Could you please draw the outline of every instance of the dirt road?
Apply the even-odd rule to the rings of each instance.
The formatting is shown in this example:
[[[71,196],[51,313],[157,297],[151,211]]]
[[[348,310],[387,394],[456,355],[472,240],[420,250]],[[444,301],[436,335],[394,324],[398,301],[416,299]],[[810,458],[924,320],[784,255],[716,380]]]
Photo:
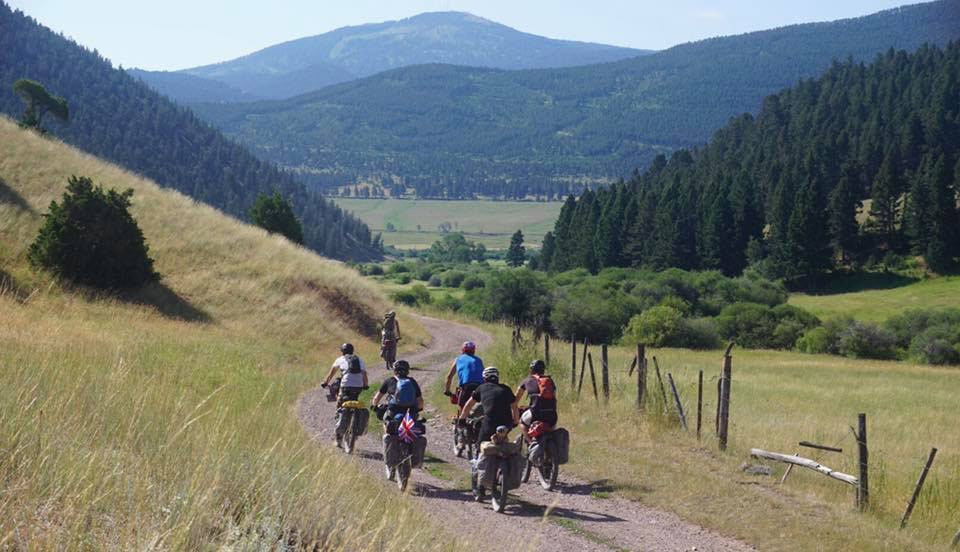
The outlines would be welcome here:
[[[572,477],[561,469],[558,485],[553,492],[544,491],[531,476],[530,482],[511,494],[512,499],[505,514],[494,513],[488,503],[476,504],[469,488],[469,463],[453,455],[450,422],[453,407],[445,405],[428,405],[427,412],[432,414],[428,432],[428,469],[413,471],[410,498],[456,531],[468,519],[471,527],[483,529],[482,543],[491,548],[546,551],[560,550],[595,551],[624,550],[664,551],[737,551],[754,550],[749,545],[686,522],[673,514],[650,508],[616,496],[602,481],[588,482]],[[478,343],[478,355],[491,343],[491,337],[476,328],[421,316],[420,322],[432,335],[430,347],[408,358],[414,368],[412,374],[425,390],[439,377],[444,377],[462,342],[469,339]],[[318,387],[303,396],[298,406],[300,420],[312,437],[324,446],[333,446],[332,439],[335,404],[326,402],[326,391]],[[354,454],[365,470],[392,486],[384,477],[380,438],[368,435],[358,440]],[[378,385],[388,374],[381,369],[370,373],[371,385]]]

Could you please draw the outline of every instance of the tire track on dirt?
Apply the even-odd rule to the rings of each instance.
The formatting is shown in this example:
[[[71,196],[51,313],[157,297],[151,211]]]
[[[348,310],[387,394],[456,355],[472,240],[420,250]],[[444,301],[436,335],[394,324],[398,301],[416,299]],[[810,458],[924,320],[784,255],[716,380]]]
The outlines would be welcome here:
[[[658,510],[610,494],[603,481],[592,483],[572,477],[561,469],[557,488],[551,493],[536,485],[534,473],[530,482],[512,493],[506,514],[494,513],[488,503],[476,504],[469,489],[469,462],[453,454],[450,421],[452,406],[446,403],[438,411],[435,405],[427,405],[427,412],[431,414],[428,432],[428,454],[442,462],[443,474],[453,473],[454,477],[438,477],[424,470],[414,470],[409,488],[411,499],[457,533],[461,526],[469,527],[467,535],[475,535],[481,527],[483,548],[501,547],[505,549],[601,551],[617,550],[736,551],[754,550],[750,546],[684,521],[674,514]],[[473,327],[427,317],[417,317],[433,338],[424,351],[406,357],[413,367],[412,374],[425,390],[437,379],[445,376],[450,363],[464,340],[477,342],[480,353],[492,342],[491,336]],[[311,437],[325,446],[332,446],[335,404],[326,402],[326,390],[318,387],[304,395],[298,403],[298,416]],[[395,489],[395,485],[385,479],[380,437],[372,432],[358,439],[354,455],[364,469]],[[381,368],[370,370],[370,383],[377,386],[388,373]]]

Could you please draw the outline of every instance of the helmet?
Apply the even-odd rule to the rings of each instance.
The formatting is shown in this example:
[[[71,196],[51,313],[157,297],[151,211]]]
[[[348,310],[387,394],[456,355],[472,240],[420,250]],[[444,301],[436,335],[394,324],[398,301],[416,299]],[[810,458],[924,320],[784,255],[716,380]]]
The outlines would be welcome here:
[[[462,352],[466,354],[473,354],[476,350],[476,346],[474,342],[470,341],[465,341],[462,346]]]
[[[340,348],[341,353],[344,354],[353,354],[354,352],[354,346],[350,343],[343,343]]]
[[[404,360],[397,360],[393,366],[394,373],[399,376],[404,377],[408,375],[410,370],[410,366],[408,362]]]
[[[541,374],[541,375],[545,372],[546,366],[544,361],[540,359],[536,359],[529,364],[529,368],[531,373],[536,374]]]
[[[484,380],[492,379],[497,380],[499,379],[499,370],[495,367],[491,366],[484,369],[482,373],[482,376]]]

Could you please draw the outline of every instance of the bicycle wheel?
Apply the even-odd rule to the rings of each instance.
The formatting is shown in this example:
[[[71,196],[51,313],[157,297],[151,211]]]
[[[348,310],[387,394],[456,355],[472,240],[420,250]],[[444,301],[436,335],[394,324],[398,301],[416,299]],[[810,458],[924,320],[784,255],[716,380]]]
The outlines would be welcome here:
[[[538,477],[540,485],[543,489],[549,491],[553,490],[558,477],[559,465],[556,461],[555,446],[551,441],[545,444],[547,447],[544,452],[544,457],[538,470]]]
[[[461,443],[461,431],[455,421],[454,425],[453,434],[454,451],[457,457],[459,458],[463,456],[464,448],[465,448]]]
[[[356,438],[353,431],[353,413],[352,409],[345,409],[343,416],[347,418],[346,425],[346,430],[340,439],[345,453],[352,454],[353,449]]]
[[[522,482],[525,483],[529,482],[533,466],[530,460],[529,455],[529,444],[524,440],[521,444],[521,453],[524,459],[524,465],[522,478]]]
[[[491,501],[494,512],[503,513],[506,506],[508,496],[508,492],[505,485],[506,473],[509,469],[505,459],[501,459],[501,464],[498,470],[495,485],[491,492]]]
[[[409,458],[405,458],[396,468],[396,480],[398,488],[401,492],[406,490],[411,473],[411,466]]]

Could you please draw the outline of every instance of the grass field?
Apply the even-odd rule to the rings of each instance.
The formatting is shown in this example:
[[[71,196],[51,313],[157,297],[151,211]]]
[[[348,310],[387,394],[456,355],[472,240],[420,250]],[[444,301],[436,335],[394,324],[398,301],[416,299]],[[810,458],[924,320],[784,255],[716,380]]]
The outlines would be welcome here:
[[[687,519],[743,539],[763,550],[941,550],[960,526],[960,437],[952,423],[960,384],[960,371],[890,362],[859,361],[836,357],[765,351],[734,351],[729,451],[718,453],[713,429],[721,351],[648,350],[648,360],[656,355],[660,368],[676,380],[691,430],[682,432],[675,414],[666,417],[651,359],[647,415],[636,417],[636,382],[625,374],[633,351],[618,346],[610,350],[612,396],[608,407],[594,401],[589,373],[585,377],[581,399],[571,391],[569,344],[552,342],[552,370],[562,393],[561,421],[572,433],[571,463],[563,469],[646,504],[674,511]],[[856,447],[850,430],[859,412],[867,413],[870,446],[872,510],[864,516],[853,510],[853,488],[799,467],[784,485],[777,485],[785,465],[772,463],[773,477],[746,476],[738,469],[753,447],[790,454],[800,451],[841,472],[857,474]],[[510,329],[484,324],[498,339],[493,349],[479,352],[484,359],[508,374],[506,382],[515,386],[531,357],[543,355],[532,350],[513,358],[508,348]],[[928,451],[939,446],[939,455],[907,530],[897,530],[900,515]],[[697,372],[704,369],[703,440],[695,439]],[[800,439],[842,447],[844,454],[820,454],[797,446]],[[592,348],[599,387],[599,348]],[[444,404],[438,387],[430,397],[434,404]]]
[[[956,276],[918,280],[892,275],[877,274],[837,280],[825,293],[817,295],[801,294],[792,294],[789,302],[822,317],[826,317],[846,314],[860,320],[882,321],[909,308],[960,307],[960,277]]]
[[[341,266],[137,177],[0,119],[0,389],[0,549],[267,549],[299,546],[329,550],[445,550],[452,537],[419,513],[415,504],[367,477],[334,449],[314,444],[296,419],[296,398],[319,382],[342,340],[353,340],[368,359],[376,356],[376,344],[365,336],[363,317],[378,317],[386,305],[379,290]],[[71,174],[88,176],[110,188],[134,188],[133,208],[163,279],[162,283],[122,300],[62,287],[28,268],[24,256],[49,202],[59,196]],[[422,340],[422,330],[409,322],[403,328],[410,344]]]
[[[427,248],[443,236],[437,227],[443,223],[449,223],[453,231],[463,232],[468,239],[482,243],[489,249],[506,249],[513,233],[518,229],[524,232],[526,247],[539,247],[546,232],[551,231],[562,206],[560,202],[489,201],[485,200],[467,201],[331,198],[341,207],[352,212],[377,232],[383,232],[384,243],[400,248],[417,249]],[[387,224],[391,224],[396,231],[386,232]]]

